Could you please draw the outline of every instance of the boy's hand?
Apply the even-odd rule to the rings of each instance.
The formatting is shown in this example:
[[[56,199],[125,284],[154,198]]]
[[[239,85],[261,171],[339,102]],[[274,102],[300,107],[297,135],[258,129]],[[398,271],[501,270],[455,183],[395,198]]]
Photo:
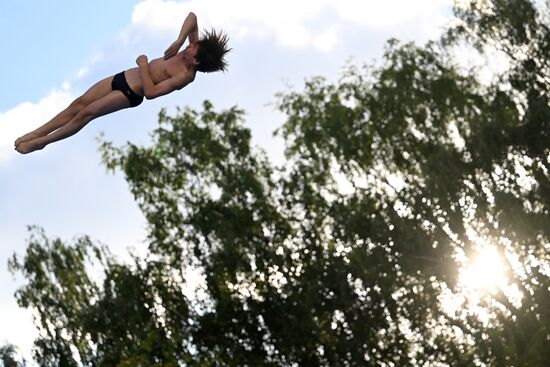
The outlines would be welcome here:
[[[143,64],[147,64],[148,63],[148,59],[146,55],[140,55],[136,60],[137,65],[140,66]]]
[[[166,60],[176,55],[179,50],[183,44],[183,42],[178,39],[170,45],[168,49],[165,51],[164,56],[164,60]]]

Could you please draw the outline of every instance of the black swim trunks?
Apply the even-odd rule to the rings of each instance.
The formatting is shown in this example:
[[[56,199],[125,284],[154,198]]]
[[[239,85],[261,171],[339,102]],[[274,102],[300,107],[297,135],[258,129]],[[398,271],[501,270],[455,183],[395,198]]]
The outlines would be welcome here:
[[[130,107],[135,107],[139,105],[143,102],[144,97],[137,94],[130,88],[125,77],[124,72],[119,72],[121,73],[116,74],[113,79],[111,85],[112,89],[121,91],[128,99],[130,103]]]

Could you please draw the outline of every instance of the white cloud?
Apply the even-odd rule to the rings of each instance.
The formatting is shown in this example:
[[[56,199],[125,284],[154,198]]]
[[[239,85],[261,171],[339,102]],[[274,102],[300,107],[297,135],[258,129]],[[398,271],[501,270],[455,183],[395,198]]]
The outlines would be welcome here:
[[[337,43],[338,37],[338,32],[336,27],[332,26],[322,33],[315,37],[313,44],[318,50],[322,51],[327,52],[333,49]]]
[[[91,69],[87,66],[83,66],[85,67],[81,67],[77,72],[77,77],[78,79],[82,78],[88,74],[90,70]]]
[[[76,79],[81,79],[88,75],[93,66],[94,66],[98,63],[103,60],[104,56],[103,53],[95,53],[90,59],[87,64],[83,66],[77,71],[76,75]],[[69,88],[65,88],[63,89],[67,89]]]
[[[441,8],[450,8],[452,3],[451,0],[421,0],[417,1],[401,0],[368,1],[348,0],[326,0],[337,12],[342,19],[371,28],[381,30],[386,30],[416,18],[421,18],[428,21],[430,17],[441,12]]]
[[[0,135],[0,163],[14,157],[18,154],[14,149],[14,141],[20,136],[39,127],[65,108],[74,98],[68,90],[69,85],[65,84],[62,90],[57,89],[52,91],[49,95],[42,99],[37,103],[24,102],[5,112],[0,112],[0,127],[2,131]]]
[[[230,2],[223,0],[193,0],[182,2],[171,0],[146,0],[135,6],[132,16],[132,24],[140,29],[172,33],[177,36],[184,18],[190,10],[197,14],[200,28],[209,27],[221,28],[237,39],[273,37],[278,45],[285,47],[301,47],[312,46],[322,51],[329,51],[336,46],[339,36],[333,25],[328,24],[320,28],[314,24],[322,17],[330,17],[331,22],[349,23],[377,31],[386,31],[393,30],[401,24],[412,21],[418,22],[418,31],[432,37],[447,18],[441,15],[445,9],[450,9],[451,0],[423,0],[419,1],[399,0],[371,1],[347,0],[285,0],[273,1],[235,0]],[[329,36],[327,42],[321,42],[321,35]]]
[[[260,39],[274,35],[278,44],[287,47],[302,47],[310,43],[312,38],[311,30],[305,28],[304,21],[320,13],[320,8],[315,1],[308,0],[297,2],[293,2],[288,0],[272,1],[238,0],[230,2],[219,0],[194,0],[183,2],[156,0],[146,0],[135,6],[132,16],[132,24],[140,29],[162,32],[168,31],[176,36],[186,15],[191,11],[197,14],[200,28],[222,28],[234,37],[241,38],[252,37]]]

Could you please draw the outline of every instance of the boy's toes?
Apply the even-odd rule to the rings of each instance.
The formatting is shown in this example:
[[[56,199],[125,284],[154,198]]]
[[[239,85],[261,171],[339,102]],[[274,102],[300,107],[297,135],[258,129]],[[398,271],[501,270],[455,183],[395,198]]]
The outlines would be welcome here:
[[[21,145],[20,144],[34,139],[39,137],[39,135],[33,132],[31,132],[29,133],[24,135],[15,140],[15,146]]]
[[[22,154],[25,154],[29,152],[30,150],[29,144],[25,143],[21,143],[16,147],[16,151],[17,151]]]

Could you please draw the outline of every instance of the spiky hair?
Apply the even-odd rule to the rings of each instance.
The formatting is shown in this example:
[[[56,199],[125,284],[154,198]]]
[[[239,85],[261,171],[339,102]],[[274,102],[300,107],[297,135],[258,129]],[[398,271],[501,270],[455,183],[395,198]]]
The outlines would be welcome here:
[[[195,57],[198,62],[196,70],[202,72],[227,71],[227,63],[224,57],[231,49],[227,48],[228,37],[226,35],[213,29],[204,31],[199,40],[197,53]]]

